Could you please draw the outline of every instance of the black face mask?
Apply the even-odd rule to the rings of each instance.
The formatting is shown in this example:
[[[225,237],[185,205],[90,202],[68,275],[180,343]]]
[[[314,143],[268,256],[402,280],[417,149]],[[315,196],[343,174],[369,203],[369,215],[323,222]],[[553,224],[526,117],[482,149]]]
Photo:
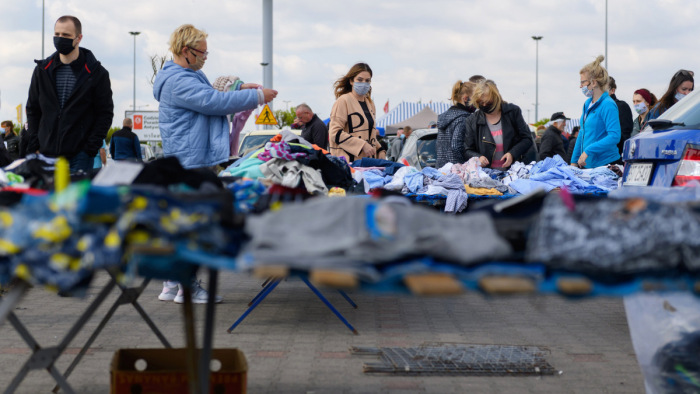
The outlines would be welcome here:
[[[480,107],[480,108],[484,113],[489,114],[493,113],[495,110],[496,109],[493,103],[488,103],[490,104],[485,104],[481,106]]]
[[[53,37],[54,41],[54,45],[56,49],[59,53],[63,55],[67,55],[71,53],[74,49],[73,43],[74,39],[67,38],[63,37],[58,37]]]

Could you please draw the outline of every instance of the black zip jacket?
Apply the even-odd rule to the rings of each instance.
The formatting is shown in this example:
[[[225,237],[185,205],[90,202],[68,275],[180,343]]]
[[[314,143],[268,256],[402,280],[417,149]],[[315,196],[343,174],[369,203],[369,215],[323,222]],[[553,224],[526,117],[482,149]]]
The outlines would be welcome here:
[[[536,151],[534,151],[535,158],[531,158],[534,144],[530,130],[522,115],[520,108],[516,105],[504,102],[501,107],[501,120],[503,135],[504,154],[509,153],[513,156],[514,162],[519,161],[529,163],[532,159],[536,160]],[[467,119],[466,126],[466,131],[465,154],[467,159],[475,157],[485,156],[492,164],[497,146],[486,122],[484,111],[477,111]]]
[[[62,110],[59,102],[55,79],[55,70],[61,64],[58,52],[43,60],[36,60],[37,65],[33,73],[26,108],[28,123],[28,134],[27,153],[39,152],[50,157],[64,156],[70,159],[82,151],[92,157],[96,156],[111,125],[113,117],[113,106],[111,86],[108,72],[95,58],[91,51],[80,47],[79,57],[70,64],[76,78],[76,83]]]
[[[548,157],[553,157],[559,154],[562,159],[567,160],[567,154],[564,148],[564,144],[562,138],[562,132],[552,124],[546,130],[541,140],[541,143],[539,151],[539,160],[543,160]]]

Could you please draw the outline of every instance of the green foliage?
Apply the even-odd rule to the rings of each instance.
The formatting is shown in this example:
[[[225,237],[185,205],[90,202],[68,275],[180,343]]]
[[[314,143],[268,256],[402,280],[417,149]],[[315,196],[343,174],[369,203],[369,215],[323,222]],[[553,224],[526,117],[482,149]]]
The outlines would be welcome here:
[[[112,134],[121,129],[121,127],[120,127],[114,126],[116,127],[111,127],[108,131],[106,138],[106,143],[110,145]]]
[[[550,121],[550,119],[548,118],[544,118],[540,120],[533,124],[536,127],[540,127],[538,126],[544,125]]]
[[[278,122],[278,126],[280,129],[286,126],[290,126],[293,124],[296,117],[295,107],[292,107],[287,110],[277,110],[273,111],[275,117]]]

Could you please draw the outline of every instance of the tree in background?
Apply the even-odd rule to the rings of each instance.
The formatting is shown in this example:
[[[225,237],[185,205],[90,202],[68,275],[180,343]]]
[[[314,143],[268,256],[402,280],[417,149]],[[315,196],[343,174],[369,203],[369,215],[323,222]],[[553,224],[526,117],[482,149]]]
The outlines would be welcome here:
[[[296,111],[295,107],[292,107],[287,110],[277,110],[273,111],[275,117],[278,123],[279,128],[283,128],[286,126],[291,126],[294,122],[295,117],[296,119]]]
[[[108,144],[111,142],[111,138],[113,134],[121,129],[121,127],[114,126],[116,127],[111,127],[108,131],[106,138],[105,137],[107,145]]]
[[[543,126],[551,120],[548,118],[544,118],[540,120],[533,124],[533,126],[537,127],[539,126]]]

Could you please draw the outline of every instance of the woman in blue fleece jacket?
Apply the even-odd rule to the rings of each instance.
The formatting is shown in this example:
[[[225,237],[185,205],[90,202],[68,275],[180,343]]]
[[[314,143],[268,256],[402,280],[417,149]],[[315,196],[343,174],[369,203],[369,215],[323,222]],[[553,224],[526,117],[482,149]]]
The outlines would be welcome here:
[[[580,86],[584,95],[590,98],[584,103],[583,111],[580,121],[580,130],[571,160],[571,165],[583,168],[593,168],[617,162],[621,159],[617,146],[621,136],[621,130],[617,105],[607,92],[609,79],[607,71],[600,65],[605,56],[599,55],[595,61],[583,67],[580,72]]]
[[[261,85],[249,83],[241,85],[237,91],[220,92],[214,88],[201,70],[208,56],[207,34],[190,24],[186,24],[177,28],[172,34],[170,40],[170,50],[173,55],[173,60],[166,63],[156,76],[153,89],[155,99],[159,101],[159,125],[163,146],[164,156],[176,156],[184,168],[201,168],[213,166],[228,160],[230,155],[229,140],[230,127],[226,115],[255,108],[274,99],[278,92],[271,89],[263,89]]]

